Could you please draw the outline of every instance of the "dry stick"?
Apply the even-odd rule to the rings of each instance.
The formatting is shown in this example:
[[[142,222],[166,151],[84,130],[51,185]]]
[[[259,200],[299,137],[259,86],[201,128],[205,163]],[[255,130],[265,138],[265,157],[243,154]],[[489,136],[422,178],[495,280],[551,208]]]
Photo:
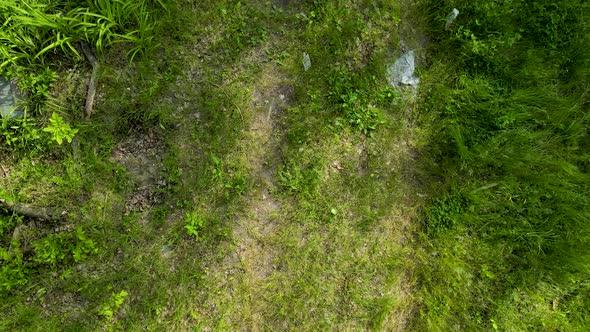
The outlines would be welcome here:
[[[5,167],[1,164],[0,163],[0,167],[2,170],[4,179],[5,178],[7,178],[9,174],[8,173]]]
[[[96,77],[99,69],[99,65],[95,57],[86,44],[82,41],[81,46],[82,51],[87,59],[91,64],[93,69],[92,72],[88,88],[87,96],[85,106],[86,118],[89,118],[93,112],[94,107],[94,103],[96,92]]]
[[[35,219],[42,221],[51,222],[55,222],[59,218],[59,214],[54,211],[44,208],[37,207],[19,203],[15,203],[0,199],[0,208],[4,209],[23,216]]]

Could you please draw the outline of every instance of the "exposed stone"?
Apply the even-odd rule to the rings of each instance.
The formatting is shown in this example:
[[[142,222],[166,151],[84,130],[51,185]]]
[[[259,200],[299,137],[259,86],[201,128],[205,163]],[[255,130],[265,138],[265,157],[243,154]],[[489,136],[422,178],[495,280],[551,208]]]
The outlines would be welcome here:
[[[12,82],[1,76],[0,77],[0,116],[4,117],[15,118],[19,118],[23,116],[22,111],[18,109],[17,102],[17,89]]]

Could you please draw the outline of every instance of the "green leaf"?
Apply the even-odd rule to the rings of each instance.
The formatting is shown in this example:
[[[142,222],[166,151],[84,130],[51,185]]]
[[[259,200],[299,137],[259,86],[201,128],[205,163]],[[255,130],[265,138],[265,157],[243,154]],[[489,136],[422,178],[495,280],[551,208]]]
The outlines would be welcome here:
[[[50,125],[42,130],[45,132],[49,132],[52,136],[52,140],[56,141],[60,145],[62,144],[64,139],[71,143],[74,136],[78,131],[78,129],[74,129],[70,127],[70,125],[64,122],[62,117],[57,114],[53,112],[52,116],[49,121],[50,121]]]

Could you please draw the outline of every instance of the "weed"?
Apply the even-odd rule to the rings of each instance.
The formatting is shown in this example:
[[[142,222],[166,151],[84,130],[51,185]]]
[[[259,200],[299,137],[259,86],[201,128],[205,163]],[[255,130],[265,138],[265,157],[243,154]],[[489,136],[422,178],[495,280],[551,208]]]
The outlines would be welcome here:
[[[1,262],[0,269],[0,294],[5,294],[13,289],[26,284],[29,279],[27,275],[30,273],[30,268],[25,263],[21,254],[14,255],[10,255],[4,248],[0,248],[0,258]],[[18,250],[16,246],[12,248]]]
[[[48,67],[45,67],[38,71],[31,71],[25,67],[17,66],[11,66],[7,72],[7,76],[17,81],[20,90],[24,92],[29,104],[25,107],[25,111],[29,110],[28,115],[40,115],[42,108],[50,97],[50,89],[58,78],[58,75]]]
[[[184,227],[188,235],[194,237],[198,239],[199,237],[199,233],[205,225],[205,220],[203,216],[199,215],[195,212],[190,212],[185,215],[184,222]]]
[[[211,170],[212,177],[219,181],[223,181],[223,175],[224,171],[223,169],[222,160],[218,157],[212,154],[211,155],[211,159],[213,163]]]
[[[292,56],[285,50],[279,50],[272,48],[268,48],[270,49],[265,49],[265,52],[268,57],[270,61],[274,61],[277,65],[281,66],[285,66],[284,65],[285,60]]]
[[[49,126],[48,126],[42,130],[49,133],[52,135],[52,139],[60,145],[62,144],[64,139],[71,143],[74,136],[79,130],[71,128],[68,124],[63,121],[63,118],[54,112],[51,117]]]
[[[0,139],[4,146],[16,151],[26,151],[32,153],[44,150],[46,146],[45,141],[40,138],[42,138],[40,129],[36,128],[34,120],[30,118],[18,119],[12,119],[2,118],[0,124]]]
[[[294,164],[284,166],[278,173],[279,182],[281,186],[286,191],[293,194],[301,195],[302,197],[309,198],[316,196],[318,189],[320,177],[320,171],[313,165],[301,166]]]
[[[351,126],[356,128],[365,135],[369,136],[377,129],[378,125],[383,124],[382,116],[381,114],[382,110],[390,108],[398,97],[398,93],[390,87],[386,85],[380,86],[382,83],[374,76],[370,76],[366,79],[366,73],[353,72],[341,66],[333,69],[329,74],[328,81],[331,89],[329,93],[333,100],[338,106],[341,113],[346,118],[346,122]]]
[[[71,258],[75,262],[79,262],[87,258],[88,254],[96,254],[98,250],[93,240],[88,238],[82,228],[77,228],[75,235],[69,233],[51,234],[42,240],[35,242],[35,261],[44,264],[49,264],[52,268],[56,268],[58,263],[62,263]]]
[[[238,2],[225,7],[220,7],[219,11],[225,24],[224,39],[232,44],[232,48],[223,50],[231,57],[235,56],[247,47],[255,46],[260,44],[268,38],[267,30],[264,23],[254,7],[248,4],[242,2]]]
[[[93,240],[88,238],[82,228],[78,227],[76,230],[76,234],[75,243],[71,248],[72,256],[75,262],[80,262],[86,259],[89,254],[94,254],[98,253],[98,249],[95,244]]]
[[[461,215],[467,207],[466,200],[459,194],[450,194],[439,198],[431,204],[427,212],[427,218],[426,216],[427,223],[426,228],[428,232],[435,233],[451,229],[458,223]]]
[[[113,292],[108,300],[102,305],[98,311],[98,315],[104,317],[109,320],[112,320],[115,314],[119,312],[120,308],[124,302],[126,297],[129,295],[125,290],[123,290],[117,293]]]
[[[36,261],[41,263],[50,264],[54,268],[66,258],[68,241],[68,236],[65,234],[53,234],[42,240],[38,241],[35,245],[36,257],[35,256]]]
[[[213,164],[210,170],[212,177],[226,189],[226,198],[229,198],[229,195],[236,194],[241,195],[245,193],[247,189],[247,177],[241,174],[233,174],[237,172],[231,169],[227,169],[223,162],[223,160],[211,153],[210,157]]]

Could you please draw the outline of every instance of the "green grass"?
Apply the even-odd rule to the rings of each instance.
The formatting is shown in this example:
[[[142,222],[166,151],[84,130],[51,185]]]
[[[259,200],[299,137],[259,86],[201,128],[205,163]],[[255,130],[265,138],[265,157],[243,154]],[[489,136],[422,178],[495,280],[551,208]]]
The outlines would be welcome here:
[[[585,4],[539,2],[506,6],[484,2],[439,3],[424,2],[436,23],[453,6],[461,7],[462,15],[448,32],[434,24],[431,29],[438,46],[431,50],[432,66],[424,83],[428,87],[422,102],[425,118],[436,123],[427,163],[433,175],[444,179],[425,210],[425,223],[419,253],[423,263],[419,269],[421,314],[415,318],[415,328],[433,330],[464,329],[535,330],[582,330],[588,322],[586,312],[588,289],[587,223],[589,218],[587,152],[587,80],[580,77],[589,66],[576,48],[587,41],[587,25],[582,11],[574,9]]]
[[[0,330],[399,330],[582,330],[588,321],[588,211],[587,64],[579,47],[587,42],[584,12],[565,2],[557,9],[548,4],[461,2],[323,1],[293,2],[281,1],[190,1],[166,2],[166,13],[152,22],[167,29],[147,28],[144,43],[110,45],[102,54],[96,111],[88,121],[80,118],[84,93],[78,73],[85,63],[53,52],[45,59],[53,71],[32,73],[27,90],[38,89],[39,114],[28,127],[10,128],[14,123],[5,122],[0,138],[18,137],[14,145],[1,148],[0,198],[65,211],[59,223],[41,223],[0,210],[0,291],[2,296]],[[430,37],[425,49],[417,51],[421,81],[418,92],[388,88],[384,68],[398,56],[400,43],[419,46],[416,34]],[[52,144],[46,131],[53,103],[69,127],[77,129],[72,143]],[[136,14],[100,7],[102,15],[117,18],[123,31],[139,29]],[[445,31],[443,18],[455,5],[461,12],[456,23]],[[310,54],[312,69],[303,71],[302,52]],[[129,62],[137,47],[151,51]],[[160,2],[146,1],[142,3],[159,9]],[[407,22],[420,22],[414,31]]]

